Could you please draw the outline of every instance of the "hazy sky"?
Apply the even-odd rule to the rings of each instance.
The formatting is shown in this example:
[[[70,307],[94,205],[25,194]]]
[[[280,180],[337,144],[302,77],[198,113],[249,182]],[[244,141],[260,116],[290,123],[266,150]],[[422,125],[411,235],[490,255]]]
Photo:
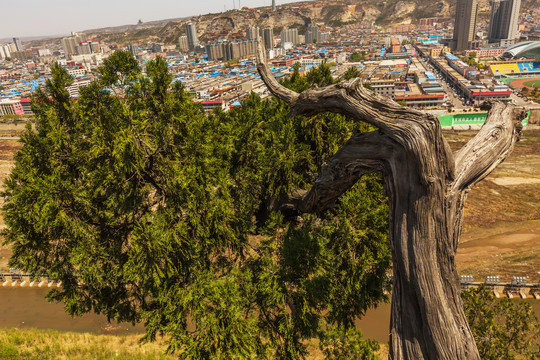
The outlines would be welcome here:
[[[233,1],[238,9],[239,1],[241,6],[258,7],[271,5],[271,0],[120,0],[89,0],[85,1],[69,0],[0,0],[0,39],[18,37],[68,34],[72,31],[80,31],[96,28],[129,24],[135,24],[140,18],[144,22],[148,21],[197,15],[224,11],[224,5],[228,11],[233,7]],[[296,2],[301,0],[276,0],[277,5],[292,2]]]

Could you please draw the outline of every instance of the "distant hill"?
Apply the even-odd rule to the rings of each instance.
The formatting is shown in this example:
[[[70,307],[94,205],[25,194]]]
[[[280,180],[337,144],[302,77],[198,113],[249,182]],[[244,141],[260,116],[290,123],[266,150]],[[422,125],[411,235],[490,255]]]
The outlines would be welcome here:
[[[57,34],[53,35],[41,36],[36,36],[20,37],[20,39],[23,43],[30,42],[38,40],[40,41],[58,37],[68,36],[70,34]],[[0,43],[10,43],[13,41],[13,37],[8,37],[10,38],[0,38]]]
[[[298,27],[300,34],[304,33],[308,24],[314,22],[323,23],[329,26],[337,26],[350,23],[365,21],[373,21],[380,25],[403,24],[416,23],[420,18],[431,17],[453,17],[455,13],[455,5],[457,0],[388,0],[384,1],[376,0],[348,0],[344,1],[328,0],[319,0],[280,5],[276,12],[272,12],[270,6],[256,9],[231,10],[226,12],[203,15],[189,18],[176,18],[149,22],[141,24],[126,25],[95,29],[85,31],[91,38],[105,42],[115,42],[121,45],[132,43],[159,42],[170,44],[177,44],[178,37],[185,34],[184,25],[189,21],[193,22],[197,27],[199,39],[203,42],[214,41],[221,38],[230,40],[244,37],[245,30],[251,26],[266,27],[273,27],[276,34],[283,28]],[[490,12],[489,0],[478,0],[480,21],[486,21]],[[537,6],[537,0],[522,0],[521,13]],[[43,40],[31,42],[35,45],[42,44]]]
[[[189,18],[183,17],[185,18],[176,18],[160,20],[145,22],[138,24],[130,24],[117,26],[113,26],[104,28],[93,29],[82,31],[90,34],[93,33],[112,33],[135,32],[143,29],[152,28],[162,27],[171,22],[180,22]]]

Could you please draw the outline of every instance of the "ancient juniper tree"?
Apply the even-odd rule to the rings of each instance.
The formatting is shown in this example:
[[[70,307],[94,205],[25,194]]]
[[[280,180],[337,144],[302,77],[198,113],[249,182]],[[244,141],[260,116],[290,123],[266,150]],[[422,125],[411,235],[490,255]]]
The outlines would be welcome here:
[[[486,122],[476,136],[458,152],[452,152],[443,136],[440,124],[435,116],[401,106],[364,88],[359,78],[320,88],[312,88],[299,94],[282,86],[275,80],[265,63],[264,55],[259,48],[258,69],[266,85],[275,96],[289,103],[292,115],[312,115],[324,112],[341,113],[375,126],[378,130],[366,133],[353,134],[349,141],[329,160],[309,192],[292,203],[299,213],[319,213],[328,208],[365,174],[380,172],[384,175],[385,188],[390,204],[390,242],[393,259],[393,285],[390,336],[390,359],[478,359],[479,355],[465,316],[460,297],[460,287],[455,258],[462,226],[464,203],[470,189],[506,158],[521,135],[523,113],[510,104],[497,103],[491,104]]]

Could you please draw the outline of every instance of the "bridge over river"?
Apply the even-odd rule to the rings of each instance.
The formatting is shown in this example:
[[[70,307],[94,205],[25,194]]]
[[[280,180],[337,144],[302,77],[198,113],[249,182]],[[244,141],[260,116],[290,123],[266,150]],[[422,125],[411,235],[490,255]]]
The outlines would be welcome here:
[[[512,277],[510,282],[501,282],[501,276],[487,276],[485,281],[475,281],[472,275],[463,275],[460,277],[461,289],[469,289],[475,287],[479,287],[483,285],[487,288],[492,290],[494,296],[498,297],[504,295],[510,298],[519,297],[523,299],[528,298],[532,298],[540,300],[540,282],[533,283],[529,282],[527,277]],[[16,269],[12,269],[7,273],[0,272],[0,286],[5,287],[62,287],[62,282],[51,278],[47,275],[39,275],[23,273]],[[389,281],[391,281],[392,275],[388,274]]]
[[[48,302],[45,298],[46,293],[50,290],[46,277],[42,277],[40,282],[26,274],[15,274],[15,279],[12,272],[2,274],[7,283],[0,283],[0,298],[2,302],[0,309],[0,326],[6,328],[26,328],[49,329],[58,331],[85,332],[96,334],[121,335],[138,334],[144,334],[144,326],[140,324],[135,325],[124,323],[108,322],[105,316],[92,313],[86,314],[81,317],[72,317],[65,312],[62,303]],[[391,307],[389,303],[381,303],[375,308],[369,309],[363,317],[355,321],[356,326],[363,331],[364,337],[387,343],[388,339]],[[540,302],[532,296],[535,290],[534,284],[524,284],[528,287],[519,286],[515,291],[511,283],[495,283],[496,279],[490,279],[492,283],[470,281],[471,277],[466,277],[462,282],[463,288],[484,284],[490,287],[500,295],[508,296],[503,289],[512,287],[512,301],[529,303],[540,318]],[[522,299],[518,289],[526,289],[527,299]],[[58,282],[51,279],[51,288],[58,286]],[[38,285],[43,281],[42,286]]]

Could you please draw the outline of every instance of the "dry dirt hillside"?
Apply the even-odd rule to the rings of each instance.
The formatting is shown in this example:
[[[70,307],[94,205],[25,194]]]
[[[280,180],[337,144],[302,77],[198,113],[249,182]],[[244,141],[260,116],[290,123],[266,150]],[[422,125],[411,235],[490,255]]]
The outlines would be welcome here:
[[[247,28],[252,26],[267,27],[273,27],[276,33],[285,28],[298,28],[302,35],[310,22],[324,23],[329,26],[336,26],[364,21],[373,21],[381,25],[416,23],[418,19],[428,17],[453,17],[455,12],[455,5],[457,0],[437,0],[433,1],[413,0],[351,0],[346,3],[335,0],[320,0],[301,3],[282,4],[276,12],[272,12],[270,7],[239,10],[203,15],[190,18],[182,17],[186,14],[170,14],[174,19],[89,30],[85,32],[92,38],[105,42],[114,42],[124,45],[129,43],[162,42],[169,44],[176,44],[178,37],[185,34],[184,24],[190,21],[197,25],[199,39],[204,42],[220,38],[232,39],[243,38]],[[490,10],[489,0],[478,0],[480,20],[488,18]],[[537,5],[537,0],[522,0],[521,10],[525,11]]]

